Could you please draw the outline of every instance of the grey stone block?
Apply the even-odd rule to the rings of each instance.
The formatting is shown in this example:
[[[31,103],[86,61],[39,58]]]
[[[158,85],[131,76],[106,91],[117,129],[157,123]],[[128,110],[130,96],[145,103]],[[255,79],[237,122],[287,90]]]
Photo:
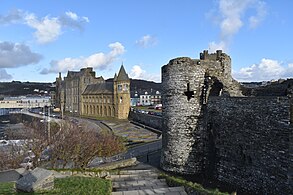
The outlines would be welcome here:
[[[55,176],[54,172],[45,169],[39,168],[35,168],[34,170],[28,173],[18,180],[17,180],[16,184],[16,188],[18,191],[29,192],[33,192],[37,190],[44,190],[53,189],[54,187],[54,180]]]

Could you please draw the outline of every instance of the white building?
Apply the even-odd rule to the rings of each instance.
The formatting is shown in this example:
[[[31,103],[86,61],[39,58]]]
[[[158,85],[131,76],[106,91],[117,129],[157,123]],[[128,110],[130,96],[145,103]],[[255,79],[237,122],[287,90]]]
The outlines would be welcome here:
[[[149,95],[148,92],[146,92],[142,95],[140,95],[140,104],[143,106],[148,106],[152,104],[151,97],[150,93]]]
[[[51,106],[51,97],[49,96],[20,96],[18,97],[6,97],[2,100],[0,100],[0,109],[16,109],[33,108],[40,107]]]

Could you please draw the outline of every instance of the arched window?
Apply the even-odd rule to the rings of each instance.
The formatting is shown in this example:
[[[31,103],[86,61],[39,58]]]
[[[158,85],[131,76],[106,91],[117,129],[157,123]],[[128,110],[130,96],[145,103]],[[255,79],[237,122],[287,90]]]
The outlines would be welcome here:
[[[111,106],[108,106],[108,115],[111,116],[112,116],[112,113]]]
[[[106,105],[105,107],[104,105],[104,116],[108,116],[107,109]]]

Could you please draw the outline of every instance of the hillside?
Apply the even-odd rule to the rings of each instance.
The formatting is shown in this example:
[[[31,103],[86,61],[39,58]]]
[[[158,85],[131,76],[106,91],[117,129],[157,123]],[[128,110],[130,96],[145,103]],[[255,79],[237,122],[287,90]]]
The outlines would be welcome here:
[[[50,91],[55,91],[55,87],[51,83],[47,83],[27,82],[13,81],[11,82],[0,82],[0,95],[3,96],[14,96],[25,95],[36,94],[40,94],[39,92],[43,91],[48,91],[46,92],[50,93]],[[139,80],[135,79],[131,79],[131,85],[130,83],[131,92],[138,91],[139,93],[141,92],[153,90],[154,91],[161,91],[161,83],[156,83],[152,81]],[[38,92],[34,91],[36,88],[40,91]],[[109,79],[106,81],[111,81],[114,79]]]
[[[14,81],[10,82],[0,82],[0,95],[3,96],[16,96],[23,95],[36,94],[40,94],[40,92],[44,92],[43,93],[46,91],[48,92],[48,95],[51,91],[55,91],[55,87],[51,85],[53,84],[51,83],[45,83],[27,82]],[[39,92],[35,91],[37,89]]]

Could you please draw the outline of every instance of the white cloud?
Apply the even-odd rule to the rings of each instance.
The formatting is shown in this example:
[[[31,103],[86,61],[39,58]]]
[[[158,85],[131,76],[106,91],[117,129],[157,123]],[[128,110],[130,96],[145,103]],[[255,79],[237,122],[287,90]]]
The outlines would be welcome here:
[[[8,74],[5,69],[0,69],[0,80],[11,80],[12,79],[12,75]]]
[[[32,52],[28,46],[23,44],[18,43],[6,42],[0,42],[0,68],[11,68],[28,65],[30,64],[34,64],[38,63],[41,59],[42,57],[40,54]]]
[[[66,58],[59,60],[55,60],[51,61],[49,69],[42,69],[41,74],[55,73],[62,72],[66,72],[69,70],[79,70],[80,68],[87,67],[92,67],[96,69],[102,70],[107,69],[110,64],[117,59],[119,55],[121,55],[125,52],[125,48],[124,47],[121,43],[117,42],[109,44],[109,48],[112,50],[108,53],[95,53],[87,57],[71,58]]]
[[[74,20],[78,20],[79,16],[78,18],[77,14],[70,11],[69,11],[65,13],[68,17]]]
[[[251,16],[249,19],[249,23],[251,24],[249,24],[251,28],[255,28],[263,21],[267,14],[266,4],[262,1],[258,1],[257,4],[258,4],[256,10],[257,11],[256,16]]]
[[[15,23],[21,20],[22,18],[23,12],[21,10],[17,9],[15,9],[11,10],[7,15],[0,15],[0,24],[6,24]]]
[[[146,35],[144,36],[139,40],[135,41],[137,42],[135,43],[141,47],[145,48],[153,46],[157,44],[157,39],[154,37],[150,35]]]
[[[217,50],[221,50],[225,51],[227,50],[227,46],[225,42],[222,41],[218,43],[212,42],[210,42],[209,45],[208,50],[212,53],[216,52]]]
[[[7,24],[19,22],[27,25],[35,30],[34,35],[36,38],[38,43],[44,44],[55,41],[62,34],[62,30],[66,27],[72,29],[77,29],[81,31],[84,29],[84,25],[89,22],[88,18],[84,16],[78,16],[76,13],[69,11],[62,15],[57,17],[51,17],[48,15],[42,18],[38,18],[34,13],[29,13],[18,9],[10,11],[7,15],[1,16],[0,14],[0,24]]]
[[[215,45],[225,45],[224,49],[227,49],[234,35],[238,33],[241,28],[244,24],[244,17],[248,10],[252,9],[256,10],[256,15],[250,16],[249,21],[249,27],[253,28],[257,27],[260,23],[266,16],[266,5],[264,1],[260,0],[219,0],[218,17],[213,17],[218,19],[216,21],[221,29],[220,39],[219,43],[211,42]],[[221,18],[219,22],[218,20],[219,16]]]
[[[58,19],[59,18],[50,18],[47,16],[44,18],[40,20],[33,14],[29,14],[25,17],[26,23],[27,25],[37,30],[36,31],[34,34],[37,40],[37,42],[43,44],[48,43],[54,41],[60,36],[61,32],[61,25]]]
[[[288,64],[288,66],[286,66],[282,63],[275,60],[263,58],[259,64],[254,64],[248,67],[241,68],[238,72],[233,72],[233,76],[238,80],[243,81],[260,81],[276,79],[288,77],[292,77],[293,75],[293,64]]]
[[[129,75],[130,75],[130,78],[135,79],[140,79],[153,81],[157,82],[161,82],[161,78],[160,74],[150,74],[148,73],[144,70],[138,65],[134,65],[136,66],[133,66]]]
[[[58,20],[63,27],[65,27],[65,26],[70,28],[77,29],[81,31],[84,29],[84,25],[87,23],[89,23],[89,19],[88,18],[83,16],[83,17],[78,16],[76,13],[69,11],[63,15],[58,18]]]

